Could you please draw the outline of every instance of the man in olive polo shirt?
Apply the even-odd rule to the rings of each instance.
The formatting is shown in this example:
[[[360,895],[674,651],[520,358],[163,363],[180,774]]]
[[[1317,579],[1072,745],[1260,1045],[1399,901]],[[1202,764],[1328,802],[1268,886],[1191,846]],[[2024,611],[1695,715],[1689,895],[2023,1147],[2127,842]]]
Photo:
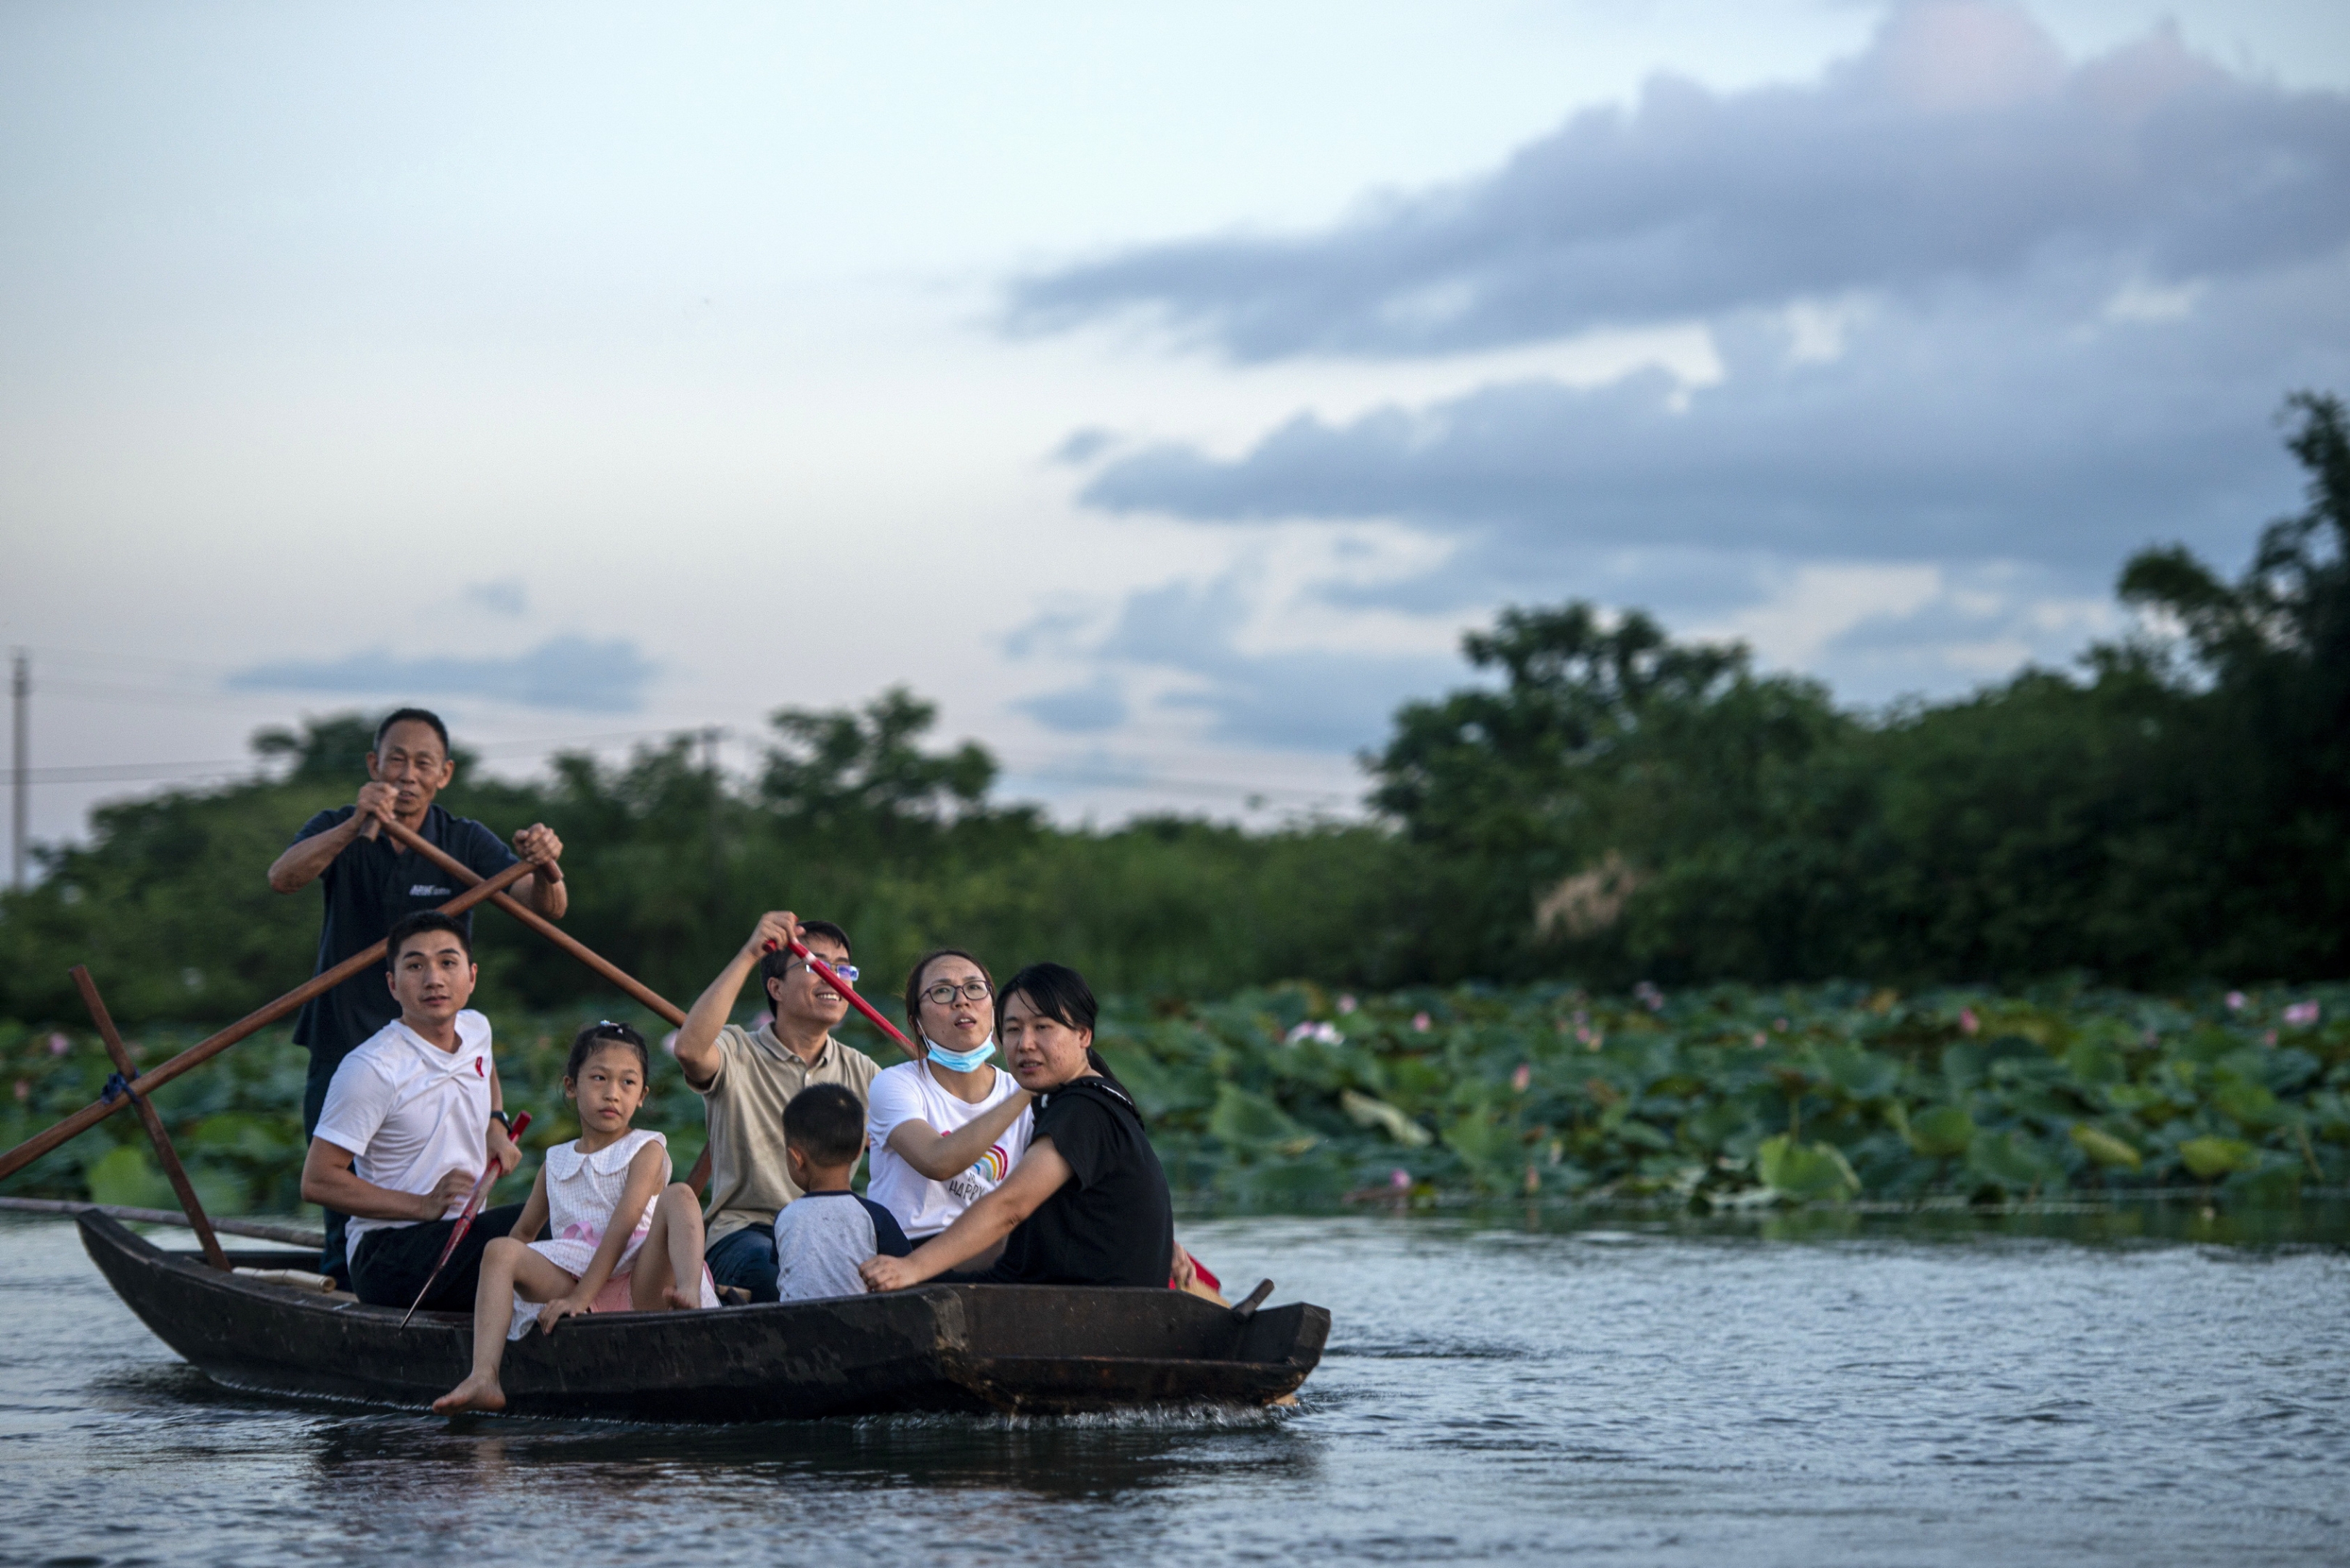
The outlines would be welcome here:
[[[699,997],[679,1030],[673,1053],[688,1082],[705,1099],[712,1168],[705,1217],[705,1259],[717,1283],[746,1289],[755,1302],[778,1300],[773,1226],[778,1210],[800,1196],[786,1164],[783,1116],[789,1099],[812,1084],[837,1084],[849,1089],[862,1105],[879,1064],[831,1035],[847,1013],[847,1001],[788,950],[795,938],[852,984],[856,977],[846,932],[826,921],[799,922],[789,910],[764,914],[746,944]],[[754,967],[761,976],[775,1015],[751,1032],[729,1022],[741,990]]]

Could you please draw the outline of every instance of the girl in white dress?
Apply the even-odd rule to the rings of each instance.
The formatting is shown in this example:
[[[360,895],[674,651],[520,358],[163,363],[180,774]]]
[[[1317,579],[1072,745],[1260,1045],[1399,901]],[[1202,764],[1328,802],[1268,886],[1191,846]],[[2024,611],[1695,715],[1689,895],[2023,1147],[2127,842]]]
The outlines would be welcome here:
[[[577,1104],[583,1132],[576,1142],[549,1149],[523,1212],[511,1235],[492,1241],[484,1254],[474,1316],[473,1368],[468,1378],[432,1405],[436,1411],[504,1408],[505,1401],[497,1376],[506,1342],[526,1334],[534,1322],[549,1335],[564,1315],[588,1311],[717,1308],[719,1303],[702,1263],[702,1225],[698,1201],[689,1187],[670,1181],[671,1168],[662,1134],[629,1127],[646,1092],[650,1056],[639,1034],[626,1026],[603,1022],[581,1031],[570,1053],[562,1089]],[[644,1251],[659,1262],[651,1268],[632,1267]],[[552,1240],[534,1241],[543,1228],[552,1229]]]

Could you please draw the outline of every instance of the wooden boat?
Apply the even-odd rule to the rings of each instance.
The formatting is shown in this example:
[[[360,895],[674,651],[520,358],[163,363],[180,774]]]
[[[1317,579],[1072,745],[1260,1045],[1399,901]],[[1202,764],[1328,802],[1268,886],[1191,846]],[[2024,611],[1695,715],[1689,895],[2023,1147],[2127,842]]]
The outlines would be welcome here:
[[[1299,1303],[1245,1314],[1176,1291],[1135,1288],[934,1285],[896,1293],[683,1313],[596,1314],[567,1320],[552,1337],[532,1333],[509,1347],[501,1376],[511,1414],[678,1422],[731,1422],[910,1411],[1066,1413],[1166,1405],[1265,1405],[1295,1390],[1318,1363],[1331,1322],[1326,1309]],[[403,1330],[400,1310],[362,1305],[350,1296],[207,1267],[196,1254],[160,1250],[101,1212],[76,1217],[88,1253],[122,1299],[162,1341],[217,1382],[241,1390],[420,1407],[458,1383],[471,1367],[470,1316],[421,1312]],[[316,1254],[255,1251],[233,1254],[237,1263],[258,1270],[308,1269]]]

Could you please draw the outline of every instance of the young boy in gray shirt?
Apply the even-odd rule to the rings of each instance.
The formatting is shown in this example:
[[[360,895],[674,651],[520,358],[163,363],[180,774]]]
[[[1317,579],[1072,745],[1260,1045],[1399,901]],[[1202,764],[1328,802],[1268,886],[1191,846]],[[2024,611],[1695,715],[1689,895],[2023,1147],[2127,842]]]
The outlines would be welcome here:
[[[786,1104],[782,1120],[789,1173],[802,1194],[779,1211],[775,1221],[778,1299],[785,1302],[866,1293],[858,1266],[874,1255],[908,1256],[912,1249],[897,1220],[885,1208],[850,1190],[850,1178],[866,1147],[866,1111],[857,1096],[840,1085],[820,1084],[805,1088]]]

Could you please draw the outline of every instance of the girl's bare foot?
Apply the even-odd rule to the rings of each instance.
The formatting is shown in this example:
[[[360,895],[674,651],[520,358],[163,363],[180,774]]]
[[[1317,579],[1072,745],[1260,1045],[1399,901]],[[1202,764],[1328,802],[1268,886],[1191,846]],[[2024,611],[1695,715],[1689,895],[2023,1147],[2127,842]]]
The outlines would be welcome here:
[[[691,1294],[672,1285],[664,1289],[664,1303],[670,1310],[697,1310],[702,1308],[698,1292]]]
[[[455,1388],[433,1402],[432,1408],[436,1413],[450,1414],[467,1409],[492,1411],[504,1410],[507,1400],[495,1376],[477,1373],[469,1376]]]

